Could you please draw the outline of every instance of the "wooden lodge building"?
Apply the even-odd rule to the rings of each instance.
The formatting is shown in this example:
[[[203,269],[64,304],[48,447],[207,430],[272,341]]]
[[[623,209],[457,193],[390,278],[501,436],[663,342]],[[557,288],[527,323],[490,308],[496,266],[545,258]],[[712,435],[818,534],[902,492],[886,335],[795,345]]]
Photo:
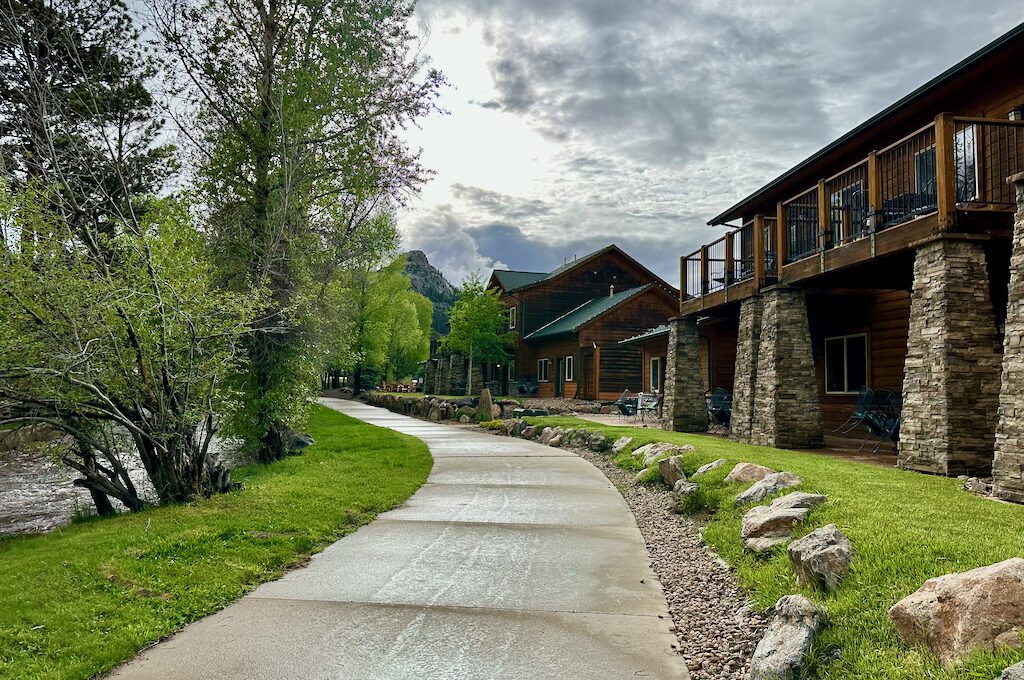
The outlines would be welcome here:
[[[721,387],[733,393],[731,437],[738,441],[788,448],[821,447],[824,433],[848,419],[861,386],[899,391],[903,402],[897,459],[901,467],[948,475],[993,473],[998,496],[1024,502],[1024,270],[1024,29],[1021,25],[914,91],[709,221],[725,228],[722,237],[681,258],[679,309],[666,334],[668,363],[667,398],[675,430],[703,431],[707,426],[704,391]]]
[[[538,381],[539,388],[536,396],[604,400],[615,400],[626,389],[636,392],[645,389],[640,347],[619,343],[650,328],[663,324],[678,311],[679,292],[615,245],[611,245],[586,256],[573,260],[549,273],[494,270],[487,286],[498,290],[508,309],[508,328],[514,335],[513,361],[504,366],[494,365],[484,367],[484,379],[498,394],[515,394],[518,381]]]

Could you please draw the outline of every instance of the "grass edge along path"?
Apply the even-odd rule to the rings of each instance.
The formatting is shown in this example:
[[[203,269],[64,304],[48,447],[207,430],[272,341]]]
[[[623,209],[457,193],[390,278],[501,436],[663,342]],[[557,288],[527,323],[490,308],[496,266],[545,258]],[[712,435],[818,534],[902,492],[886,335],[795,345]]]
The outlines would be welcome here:
[[[711,512],[704,534],[705,542],[735,568],[737,578],[760,608],[767,610],[783,595],[801,592],[826,610],[825,625],[810,653],[806,677],[827,680],[869,679],[876,680],[993,680],[1006,667],[1024,659],[1024,649],[975,653],[963,662],[945,669],[928,649],[906,647],[886,614],[891,605],[919,588],[928,578],[978,567],[1024,555],[1024,506],[999,503],[964,492],[958,480],[895,469],[815,454],[739,444],[719,437],[623,426],[605,425],[570,417],[529,417],[531,424],[601,431],[613,440],[621,436],[633,436],[633,443],[614,460],[621,468],[640,469],[628,452],[652,440],[694,445],[696,451],[684,455],[683,467],[689,476],[702,464],[724,457],[729,463],[692,480],[701,485],[692,512]],[[794,538],[833,522],[850,538],[856,554],[850,573],[834,594],[797,586],[784,546],[761,558],[744,551],[740,534],[740,517],[750,506],[734,508],[734,497],[749,485],[724,483],[724,478],[738,462],[750,462],[796,473],[804,482],[798,489],[826,494],[828,502],[811,512],[804,528],[794,532]]]
[[[426,445],[417,439],[365,423],[318,405],[308,427],[317,442],[301,454],[270,465],[251,465],[234,470],[234,478],[245,482],[245,490],[185,504],[147,510],[139,514],[73,524],[48,534],[0,539],[0,678],[88,678],[134,656],[140,649],[231,603],[261,583],[273,580],[331,543],[372,520],[378,514],[402,503],[426,480],[433,463]]]

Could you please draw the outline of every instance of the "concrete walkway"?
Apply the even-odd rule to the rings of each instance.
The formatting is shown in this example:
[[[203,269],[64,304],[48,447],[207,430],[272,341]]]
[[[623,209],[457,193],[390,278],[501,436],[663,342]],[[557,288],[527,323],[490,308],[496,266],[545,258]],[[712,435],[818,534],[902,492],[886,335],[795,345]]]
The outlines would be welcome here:
[[[663,593],[651,569],[643,540],[623,499],[597,468],[568,452],[533,443],[410,418],[352,401],[324,400],[325,405],[362,420],[418,437],[427,443],[436,461],[428,481],[408,502],[327,548],[304,567],[258,589],[227,609],[188,626],[174,637],[146,651],[113,675],[119,678],[483,678],[688,678],[682,658],[670,647],[675,641]]]

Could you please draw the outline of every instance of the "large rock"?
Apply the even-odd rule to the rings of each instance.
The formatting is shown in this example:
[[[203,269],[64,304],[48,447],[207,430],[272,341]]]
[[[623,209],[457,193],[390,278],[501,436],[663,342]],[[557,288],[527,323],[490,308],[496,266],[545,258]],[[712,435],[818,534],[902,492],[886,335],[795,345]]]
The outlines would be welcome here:
[[[552,438],[561,433],[561,428],[544,427],[539,437],[539,441],[541,444],[548,445]]]
[[[531,440],[535,438],[537,431],[537,426],[527,425],[523,430],[521,436],[526,439],[530,439]]]
[[[476,408],[478,419],[497,419],[500,415],[500,406],[497,410],[497,414],[494,413],[494,405],[489,388],[484,388],[480,394],[479,401]]]
[[[1000,646],[1020,646],[1020,636],[1024,631],[1024,558],[1015,557],[996,564],[960,573],[954,573],[927,580],[919,590],[898,602],[889,610],[889,614],[902,638],[908,645],[927,645],[946,666],[977,649],[992,650]]]
[[[767,506],[756,506],[745,513],[741,522],[741,534],[746,548],[756,552],[764,551],[788,542],[794,528],[801,525],[812,508],[824,501],[826,497],[815,494],[797,492],[777,499]]]
[[[812,644],[815,636],[821,625],[821,614],[811,601],[800,595],[790,595],[780,598],[775,607],[775,614],[764,635],[757,645],[751,660],[750,680],[791,680],[800,676],[805,656]]]
[[[653,442],[637,448],[631,453],[632,457],[638,459],[643,459],[643,466],[648,467],[662,457],[666,457],[670,455],[678,455],[689,451],[693,451],[694,447],[690,445],[684,445],[680,446],[667,442]]]
[[[1005,669],[998,679],[999,680],[1024,680],[1024,662],[1021,662]]]
[[[673,485],[673,492],[677,498],[677,500],[682,500],[694,493],[699,489],[699,485],[681,478]]]
[[[581,427],[573,432],[569,440],[570,445],[579,448],[586,448],[592,433]]]
[[[784,489],[794,487],[802,483],[800,478],[788,472],[776,472],[765,477],[737,496],[735,500],[736,505],[741,505],[753,502],[760,502],[772,495]]]
[[[432,405],[429,411],[428,418],[433,421],[441,421],[442,417],[441,407],[436,404]]]
[[[607,451],[612,445],[608,437],[600,433],[595,433],[590,436],[587,446],[593,451],[601,453]]]
[[[686,476],[682,468],[682,456],[676,455],[665,458],[658,461],[658,469],[663,479],[668,486],[674,488],[678,481],[686,481]]]
[[[632,443],[632,437],[624,436],[617,439],[612,446],[612,453],[617,455],[623,451],[627,447]]]
[[[477,414],[477,410],[471,406],[464,405],[457,408],[455,412],[456,416],[460,418],[464,415],[470,418],[474,418]]]
[[[845,535],[840,532],[834,523],[813,531],[805,536],[792,542],[788,547],[788,555],[797,576],[797,583],[805,587],[817,586],[831,592],[835,590],[848,572],[853,558],[852,545]]]
[[[758,481],[775,472],[770,468],[750,463],[743,462],[736,465],[730,473],[725,478],[725,483],[749,483]]]
[[[726,464],[726,459],[719,459],[712,462],[701,466],[694,472],[694,476],[704,474],[712,470],[722,466]]]

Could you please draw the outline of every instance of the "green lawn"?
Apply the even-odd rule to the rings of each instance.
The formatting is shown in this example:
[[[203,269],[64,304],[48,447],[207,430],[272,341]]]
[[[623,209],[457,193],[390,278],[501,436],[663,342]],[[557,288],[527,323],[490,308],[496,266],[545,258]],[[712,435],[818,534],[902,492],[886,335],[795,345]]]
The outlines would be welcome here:
[[[318,550],[408,498],[425,480],[433,463],[425,444],[413,438],[366,424],[318,406],[308,429],[317,442],[304,453],[269,466],[255,465],[236,470],[233,476],[246,482],[243,491],[179,506],[151,509],[139,514],[75,524],[50,534],[0,540],[0,678],[86,678],[108,669],[184,625],[229,604],[259,584],[274,579]]]
[[[761,608],[769,608],[780,596],[801,591],[827,610],[827,625],[812,651],[811,677],[833,680],[854,678],[992,680],[1009,664],[1024,660],[1024,650],[977,654],[958,666],[944,670],[929,650],[908,648],[902,643],[887,616],[887,609],[931,577],[990,564],[1024,554],[1024,507],[999,503],[964,492],[956,480],[798,452],[735,444],[722,438],[637,428],[607,426],[567,417],[530,418],[533,424],[601,430],[614,439],[625,434],[635,438],[630,450],[646,442],[662,440],[695,445],[696,452],[684,455],[684,467],[690,474],[702,464],[724,457],[730,463],[696,479],[702,486],[698,502],[714,513],[705,533],[706,542],[737,569],[738,577]],[[856,554],[851,573],[834,595],[798,588],[784,548],[760,559],[743,551],[740,535],[741,509],[733,508],[733,499],[746,485],[726,485],[722,482],[734,463],[748,461],[795,473],[805,481],[801,489],[826,494],[829,502],[812,512],[804,532],[834,522],[852,541]],[[615,462],[636,469],[628,455],[620,455]]]

